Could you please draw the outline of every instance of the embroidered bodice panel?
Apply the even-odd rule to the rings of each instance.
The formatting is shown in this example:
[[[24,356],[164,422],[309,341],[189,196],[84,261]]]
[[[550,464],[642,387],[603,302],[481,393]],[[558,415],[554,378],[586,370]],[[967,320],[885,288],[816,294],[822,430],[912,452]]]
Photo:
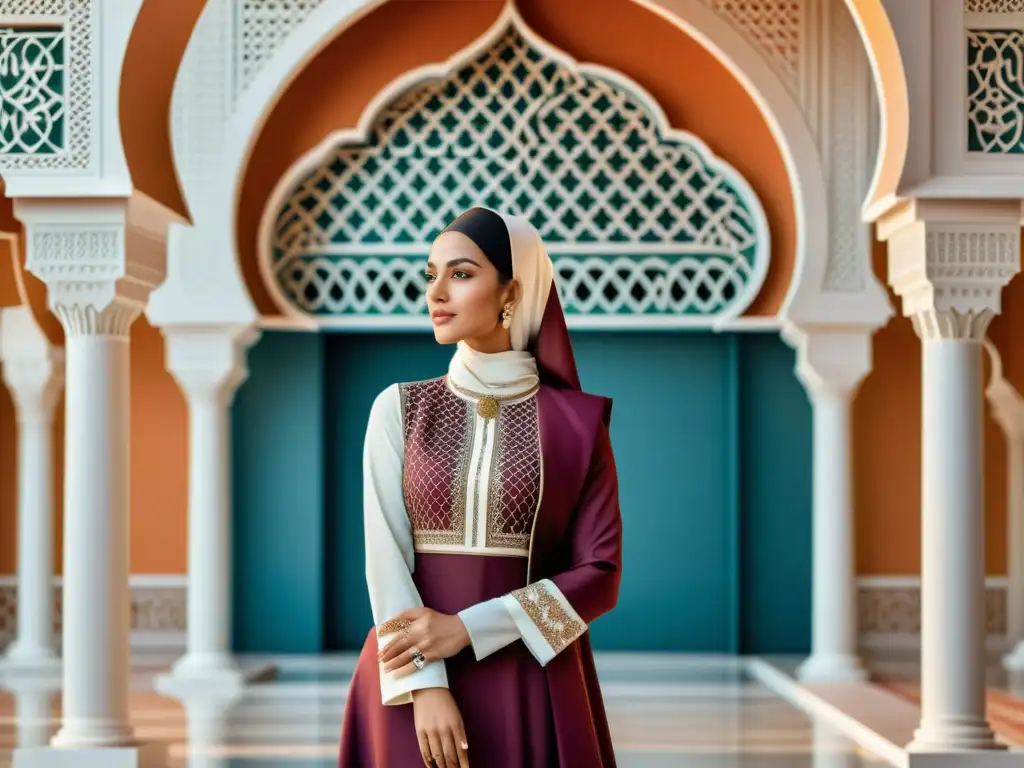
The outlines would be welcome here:
[[[488,420],[478,415],[475,401],[456,395],[443,378],[401,385],[404,439],[403,492],[416,552],[437,552],[528,556],[534,520],[540,502],[542,481],[540,446],[536,399],[533,395],[501,403],[498,416]]]

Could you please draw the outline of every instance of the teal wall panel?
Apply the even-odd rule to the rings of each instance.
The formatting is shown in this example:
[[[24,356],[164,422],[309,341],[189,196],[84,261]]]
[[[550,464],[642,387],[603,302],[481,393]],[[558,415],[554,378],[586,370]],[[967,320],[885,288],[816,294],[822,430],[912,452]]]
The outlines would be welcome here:
[[[423,334],[334,334],[326,337],[325,358],[326,425],[325,482],[327,517],[325,535],[325,639],[327,648],[349,650],[360,648],[373,624],[366,587],[362,508],[362,451],[369,408],[377,394],[395,381],[416,381],[445,374],[454,347],[438,345],[431,336]]]
[[[572,336],[585,388],[615,398],[612,432],[623,506],[625,567],[619,607],[592,627],[595,648],[603,650],[726,652],[800,652],[810,643],[810,407],[792,372],[794,354],[774,335],[719,335],[708,333],[576,333]],[[361,455],[367,412],[374,396],[392,382],[442,375],[452,350],[421,334],[267,334],[250,355],[251,377],[240,392],[235,405],[236,522],[236,649],[257,651],[304,652],[358,649],[371,625],[364,575]]]
[[[775,335],[750,334],[740,338],[739,399],[741,500],[740,576],[741,582],[741,653],[805,653],[810,651],[811,590],[812,426],[810,405],[804,390],[793,373],[796,353]]]
[[[233,455],[233,591],[234,649],[240,652],[315,653],[322,649],[323,552],[323,335],[266,331],[248,355],[250,376],[237,393],[232,411]]]
[[[594,624],[592,641],[601,650],[722,651],[727,644],[732,600],[727,576],[730,518],[728,483],[734,449],[726,426],[730,404],[728,381],[728,347],[725,339],[708,334],[633,333],[616,334],[594,332],[573,334],[574,350],[585,390],[613,397],[614,403],[611,433],[619,478],[624,534],[624,568],[618,608]]]

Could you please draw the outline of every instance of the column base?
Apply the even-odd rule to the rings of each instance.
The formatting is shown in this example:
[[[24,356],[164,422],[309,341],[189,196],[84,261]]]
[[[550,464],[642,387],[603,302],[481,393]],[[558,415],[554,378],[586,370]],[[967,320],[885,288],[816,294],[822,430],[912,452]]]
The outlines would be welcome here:
[[[166,768],[168,761],[166,745],[161,744],[140,744],[130,746],[77,749],[54,747],[21,748],[14,750],[13,768]]]
[[[215,691],[227,693],[244,689],[247,685],[275,678],[277,667],[272,664],[261,664],[243,667],[229,654],[200,655],[196,654],[186,654],[173,665],[169,674],[159,675],[154,680],[154,687],[159,693],[177,696],[186,696],[191,693],[202,693],[208,691]]]
[[[800,682],[807,683],[833,683],[860,682],[868,679],[869,673],[862,665],[859,657],[855,655],[835,654],[813,654],[800,665],[797,671],[797,677]]]
[[[912,741],[906,747],[907,753],[957,753],[979,751],[996,751],[1005,750],[1006,746],[998,742],[994,733],[985,718],[951,718],[921,726],[916,730]]]
[[[1013,671],[1024,671],[1024,641],[1019,641],[1012,650],[1003,657],[1003,667],[1008,670]]]

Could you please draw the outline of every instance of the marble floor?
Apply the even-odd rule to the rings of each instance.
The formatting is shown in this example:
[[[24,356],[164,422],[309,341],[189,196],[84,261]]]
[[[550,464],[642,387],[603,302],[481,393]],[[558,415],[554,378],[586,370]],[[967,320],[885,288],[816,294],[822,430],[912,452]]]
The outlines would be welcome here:
[[[721,767],[740,768],[865,768],[885,765],[830,728],[790,705],[752,678],[737,659],[670,657],[658,664],[621,657],[599,660],[599,668],[620,768]],[[252,685],[237,699],[215,694],[193,694],[179,698],[158,694],[153,687],[153,676],[167,668],[161,660],[136,663],[133,674],[131,712],[139,737],[167,744],[171,768],[319,768],[333,765],[351,658],[281,659],[277,680]],[[11,765],[11,750],[18,745],[44,744],[55,729],[60,697],[41,685],[18,685],[0,682],[0,767]],[[489,761],[486,768],[501,768]]]

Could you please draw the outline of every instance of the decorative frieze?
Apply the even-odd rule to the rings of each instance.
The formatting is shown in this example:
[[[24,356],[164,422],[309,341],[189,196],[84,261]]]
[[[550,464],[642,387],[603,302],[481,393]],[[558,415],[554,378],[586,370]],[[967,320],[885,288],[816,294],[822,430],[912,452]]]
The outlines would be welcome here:
[[[919,579],[890,578],[882,577],[877,579],[863,579],[858,588],[858,608],[860,632],[865,635],[882,636],[918,636],[921,632],[921,592]],[[1001,581],[987,584],[985,601],[986,633],[993,636],[1005,635],[1007,628],[1006,586]]]
[[[131,589],[131,626],[133,632],[154,632],[167,633],[184,632],[186,628],[187,602],[186,576],[181,576],[181,585],[157,586],[145,584],[145,576],[141,580],[143,585],[133,585]],[[6,576],[0,584],[0,640],[14,636],[17,626],[17,593],[16,580]],[[53,589],[54,611],[54,632],[59,634],[62,628],[62,588],[58,582]]]

